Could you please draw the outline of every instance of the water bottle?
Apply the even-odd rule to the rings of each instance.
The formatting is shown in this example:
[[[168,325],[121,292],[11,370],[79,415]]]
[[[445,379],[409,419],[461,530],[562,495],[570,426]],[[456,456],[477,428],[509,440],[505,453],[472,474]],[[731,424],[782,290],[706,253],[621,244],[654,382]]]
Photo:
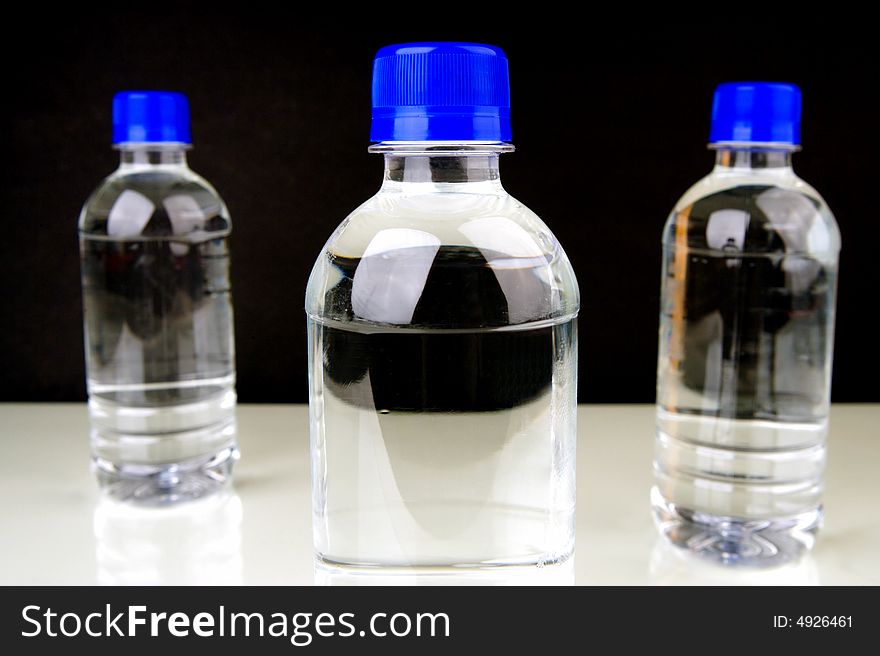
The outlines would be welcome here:
[[[465,566],[542,566],[565,561],[573,551],[575,490],[576,322],[580,294],[567,255],[542,221],[501,187],[498,155],[512,151],[507,57],[498,47],[471,43],[437,42],[388,46],[377,52],[373,74],[371,152],[384,154],[384,179],[378,192],[349,215],[330,237],[312,270],[306,296],[310,365],[310,396],[315,550],[319,565],[353,568],[400,567],[443,572]]]
[[[112,498],[153,505],[172,503],[200,497],[226,486],[237,454],[235,435],[235,374],[228,241],[231,225],[226,206],[212,186],[188,168],[185,151],[191,147],[188,102],[182,94],[160,91],[119,92],[113,99],[113,141],[121,156],[119,168],[96,189],[83,207],[79,222],[85,341],[93,463],[100,486]]]
[[[836,284],[840,238],[836,221],[819,193],[793,173],[791,160],[800,143],[801,91],[792,84],[748,82],[721,84],[714,94],[710,147],[717,151],[715,170],[685,193],[673,210],[664,228],[653,505],[660,532],[676,545],[710,559],[729,564],[774,564],[794,559],[811,547],[820,524],[828,421]]]

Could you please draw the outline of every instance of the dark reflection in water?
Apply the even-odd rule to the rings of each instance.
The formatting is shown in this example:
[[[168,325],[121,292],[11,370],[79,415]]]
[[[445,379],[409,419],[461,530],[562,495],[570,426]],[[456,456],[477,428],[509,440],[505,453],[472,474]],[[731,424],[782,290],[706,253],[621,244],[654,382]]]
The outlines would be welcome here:
[[[682,383],[708,400],[715,399],[721,416],[736,418],[758,417],[804,419],[814,416],[814,407],[826,397],[824,372],[829,351],[832,321],[830,301],[834,287],[835,270],[820,261],[808,240],[812,225],[823,220],[817,210],[818,202],[800,193],[769,186],[753,185],[724,190],[697,200],[688,210],[686,243],[669,236],[666,243],[675,243],[675,251],[667,255],[671,276],[682,267],[685,271],[680,318],[672,311],[673,350],[670,357],[680,370]]]
[[[484,330],[509,325],[511,310],[539,320],[550,318],[552,296],[544,258],[522,258],[522,262],[471,247],[427,246],[359,258],[333,258],[333,263],[343,274],[339,283],[325,294],[326,314],[348,321],[366,314],[373,320],[406,315],[408,331],[374,329],[359,331],[356,323],[344,330],[328,325],[323,328],[325,382],[337,397],[356,404],[365,397],[350,388],[368,376],[373,390],[369,404],[379,410],[444,411],[484,411],[506,409],[528,402],[549,391],[557,348],[553,326],[504,331]],[[455,333],[442,328],[456,328]]]

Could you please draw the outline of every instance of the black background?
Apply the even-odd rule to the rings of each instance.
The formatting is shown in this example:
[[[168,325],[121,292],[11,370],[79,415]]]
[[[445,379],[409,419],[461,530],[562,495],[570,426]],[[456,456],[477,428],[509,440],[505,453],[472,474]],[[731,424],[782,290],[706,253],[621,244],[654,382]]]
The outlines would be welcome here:
[[[837,401],[880,401],[870,374],[880,370],[875,323],[878,278],[875,245],[880,237],[873,166],[877,151],[877,59],[872,37],[850,26],[770,24],[738,29],[731,23],[658,25],[554,19],[551,30],[536,13],[505,21],[419,21],[377,30],[376,19],[345,29],[335,21],[306,20],[293,13],[220,9],[215,5],[165,4],[145,12],[117,5],[92,13],[36,15],[6,21],[2,50],[7,98],[1,102],[3,147],[0,258],[2,307],[0,401],[72,401],[85,399],[76,221],[82,202],[118,161],[109,144],[112,93],[124,88],[168,88],[189,94],[195,144],[189,164],[221,190],[233,217],[233,270],[239,397],[244,402],[304,402],[307,398],[303,296],[308,273],[327,236],[349,212],[378,189],[382,171],[382,157],[367,154],[372,56],[380,46],[399,41],[445,39],[484,41],[502,46],[510,57],[515,154],[502,157],[504,186],[545,220],[568,252],[580,282],[580,400],[591,402],[650,402],[654,395],[661,228],[677,198],[712,167],[713,155],[705,149],[712,90],[718,82],[746,78],[794,81],[804,91],[803,153],[796,156],[796,171],[819,189],[837,216],[843,236],[833,397]]]

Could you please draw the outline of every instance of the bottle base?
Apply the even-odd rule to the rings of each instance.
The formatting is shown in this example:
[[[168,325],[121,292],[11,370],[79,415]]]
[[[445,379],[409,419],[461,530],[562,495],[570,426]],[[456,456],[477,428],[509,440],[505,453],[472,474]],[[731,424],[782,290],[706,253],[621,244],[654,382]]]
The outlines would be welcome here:
[[[213,454],[172,463],[154,464],[120,464],[98,457],[93,457],[93,466],[102,493],[115,500],[146,506],[156,506],[169,505],[199,499],[227,489],[231,485],[233,465],[240,455],[236,446],[228,446]]]
[[[501,575],[506,572],[513,576],[525,572],[559,568],[573,561],[573,552],[544,558],[503,561],[493,561],[470,563],[442,564],[380,564],[357,562],[346,562],[334,559],[316,551],[315,556],[315,567],[324,571],[357,576],[367,576],[373,574],[383,577],[387,576],[392,577],[422,576],[442,578],[447,577],[459,577],[464,575],[495,572]]]
[[[672,544],[704,559],[731,566],[771,567],[794,561],[812,548],[816,533],[821,526],[823,513],[821,507],[797,515],[772,519],[750,519],[715,515],[681,508],[665,499],[655,487],[651,494],[654,518],[661,535]]]
[[[315,585],[328,586],[390,586],[413,585],[446,586],[569,586],[574,584],[574,559],[573,555],[550,562],[508,565],[415,566],[369,566],[340,563],[323,558],[317,553],[314,564]]]

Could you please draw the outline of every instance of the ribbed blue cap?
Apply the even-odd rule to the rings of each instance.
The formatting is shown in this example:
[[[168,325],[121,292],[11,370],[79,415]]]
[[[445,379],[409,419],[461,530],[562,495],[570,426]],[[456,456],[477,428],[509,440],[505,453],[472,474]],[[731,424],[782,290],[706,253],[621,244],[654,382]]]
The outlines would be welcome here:
[[[489,45],[461,42],[420,42],[386,46],[376,54],[373,71],[371,141],[473,141],[506,142],[511,140],[510,115],[510,99],[507,57],[500,48]]]
[[[795,84],[762,82],[733,82],[719,85],[716,89],[713,102],[710,144],[730,142],[749,143],[774,143],[800,145],[801,102],[802,97],[800,89]]]
[[[113,144],[170,142],[191,144],[189,108],[187,98],[182,93],[163,91],[124,91],[116,93],[113,100]]]

